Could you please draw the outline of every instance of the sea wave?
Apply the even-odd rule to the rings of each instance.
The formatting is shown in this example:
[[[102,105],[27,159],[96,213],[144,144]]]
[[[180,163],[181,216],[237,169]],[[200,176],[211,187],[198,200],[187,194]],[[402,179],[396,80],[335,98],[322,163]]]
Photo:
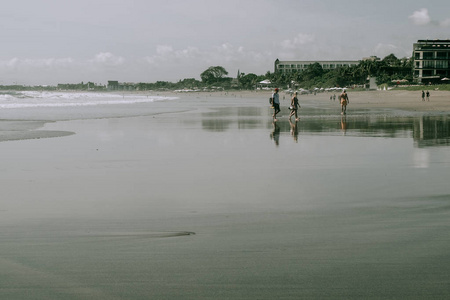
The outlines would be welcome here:
[[[22,92],[6,92],[0,93],[0,108],[4,109],[9,108],[27,108],[50,107],[67,107],[86,106],[109,105],[135,104],[140,103],[149,103],[159,101],[175,100],[179,98],[177,97],[158,96],[142,94],[123,94],[101,93],[79,92],[68,92],[24,91]]]

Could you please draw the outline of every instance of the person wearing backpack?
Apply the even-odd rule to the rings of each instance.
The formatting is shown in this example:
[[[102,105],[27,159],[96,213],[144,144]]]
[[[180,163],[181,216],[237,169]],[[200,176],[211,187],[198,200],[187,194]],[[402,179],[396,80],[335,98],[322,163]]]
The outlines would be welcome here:
[[[272,104],[274,109],[273,120],[275,122],[277,121],[276,116],[281,110],[280,109],[280,104],[279,95],[278,93],[279,89],[277,88],[275,88],[274,92],[272,95]]]

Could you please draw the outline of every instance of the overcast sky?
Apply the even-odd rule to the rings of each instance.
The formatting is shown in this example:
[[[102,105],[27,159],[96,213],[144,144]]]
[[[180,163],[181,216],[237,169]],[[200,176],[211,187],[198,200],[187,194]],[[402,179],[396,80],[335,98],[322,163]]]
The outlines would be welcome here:
[[[199,74],[211,66],[223,66],[229,73],[229,77],[236,77],[237,72],[261,74],[272,72],[275,59],[286,60],[355,60],[374,55],[382,58],[391,53],[400,58],[411,56],[413,43],[420,39],[450,39],[450,1],[445,0],[205,0],[15,0],[3,2],[0,12],[0,85],[15,83],[29,85],[85,82],[89,81],[104,84],[109,80],[118,80],[122,82],[154,82],[159,80],[175,82],[185,78],[201,79]]]

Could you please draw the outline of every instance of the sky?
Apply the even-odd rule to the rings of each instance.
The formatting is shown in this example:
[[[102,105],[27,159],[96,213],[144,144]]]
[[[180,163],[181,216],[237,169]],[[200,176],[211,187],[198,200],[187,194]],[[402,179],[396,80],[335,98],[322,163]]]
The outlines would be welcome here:
[[[16,84],[27,85],[55,85],[59,83],[77,83],[90,81],[99,84],[106,84],[109,79],[121,82],[147,82],[166,81],[175,82],[188,78],[200,79],[200,74],[211,66],[222,66],[229,72],[228,77],[236,77],[237,72],[261,75],[274,71],[274,62],[277,58],[281,60],[357,60],[374,55],[383,58],[392,53],[399,58],[412,56],[413,43],[420,39],[450,39],[450,1],[444,0],[271,0],[18,0],[4,2],[0,11],[0,85]]]

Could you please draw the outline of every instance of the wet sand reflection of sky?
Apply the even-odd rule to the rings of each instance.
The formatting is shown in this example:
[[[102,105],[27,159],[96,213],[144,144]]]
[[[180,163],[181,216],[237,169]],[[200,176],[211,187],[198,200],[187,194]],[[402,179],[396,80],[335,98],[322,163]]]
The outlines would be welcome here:
[[[414,146],[420,148],[434,146],[450,146],[450,119],[448,115],[424,116],[398,116],[382,114],[374,115],[368,113],[350,114],[345,116],[337,115],[331,115],[326,110],[322,115],[316,108],[313,113],[301,115],[299,121],[294,128],[294,134],[305,134],[339,135],[373,137],[396,138],[412,137],[414,141]],[[231,107],[227,108],[220,108],[213,112],[203,113],[201,118],[202,128],[208,131],[222,132],[232,128],[245,129],[255,129],[266,128],[271,132],[271,136],[287,133],[292,134],[293,123],[288,120],[287,114],[283,115],[274,126],[270,117],[266,115],[266,110],[260,108],[246,107]]]

